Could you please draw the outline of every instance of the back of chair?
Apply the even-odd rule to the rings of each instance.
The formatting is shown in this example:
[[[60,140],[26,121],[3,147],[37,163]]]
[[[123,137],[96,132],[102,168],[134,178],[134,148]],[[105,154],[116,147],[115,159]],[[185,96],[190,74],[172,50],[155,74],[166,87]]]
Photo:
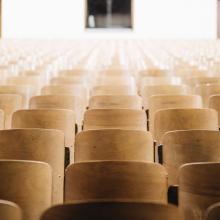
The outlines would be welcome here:
[[[167,174],[164,168],[159,164],[139,162],[117,161],[98,161],[93,162],[85,162],[72,164],[67,168],[65,176],[65,203],[83,201],[118,200],[122,200],[141,201],[146,200],[146,201],[167,203]]]
[[[130,219],[137,220],[157,220],[161,219],[166,220],[178,220],[179,218],[178,210],[176,207],[168,205],[148,203],[122,202],[99,202],[94,203],[69,204],[67,204],[53,207],[49,209],[45,212],[41,218],[41,220],[74,220],[72,219],[79,220],[89,220],[93,219],[98,220],[132,220]]]
[[[75,116],[74,112],[70,110],[58,109],[35,109],[33,110],[21,110],[17,111],[13,114],[12,121],[12,128],[36,128],[53,129],[60,130],[64,133],[65,137],[65,146],[71,146],[74,144],[75,134]]]
[[[56,130],[38,129],[13,129],[11,130],[4,130],[0,131],[0,159],[26,160],[41,161],[50,164],[53,170],[53,204],[63,203],[63,196],[64,174],[64,134],[60,131]]]
[[[218,130],[218,116],[216,111],[212,109],[199,109],[191,108],[193,109],[187,108],[189,109],[172,109],[160,110],[155,113],[154,124],[154,136],[158,143],[161,143],[161,139],[163,135],[167,132],[177,130],[202,129],[200,130]]]
[[[139,96],[123,95],[104,95],[100,96],[92,96],[89,101],[89,108],[92,109],[136,109],[141,110],[142,108],[142,101],[140,97]]]
[[[0,160],[0,175],[1,179],[0,190],[0,199],[6,200],[14,202],[20,206],[23,212],[23,220],[38,220],[43,211],[44,211],[51,206],[52,188],[52,171],[49,165],[45,163],[41,162],[26,161],[10,160]]]
[[[218,203],[220,202],[216,203],[212,205],[207,209],[205,217],[205,220],[219,220],[220,218],[220,203]]]
[[[16,204],[12,202],[3,200],[0,200],[0,216],[2,220],[22,220],[22,212],[19,206]]]
[[[168,172],[168,181],[170,185],[178,185],[178,171],[180,166],[187,163],[204,162],[220,162],[220,131],[200,130],[183,130],[181,131],[175,131],[169,132],[164,135],[162,139],[163,151],[163,164]]]
[[[180,209],[183,220],[195,220],[204,219],[206,210],[209,206],[215,203],[219,202],[220,198],[220,163],[195,163],[193,164],[187,164],[181,167],[179,173],[179,201]]]
[[[153,141],[152,135],[148,132],[131,130],[109,129],[105,129],[103,130],[92,130],[84,131],[80,133],[76,136],[75,147],[75,162],[79,162],[95,160],[116,160],[139,161],[154,162]]]
[[[215,109],[218,113],[218,117],[220,118],[220,94],[218,95],[216,95],[210,96],[209,101],[209,108]],[[220,126],[220,119],[219,121],[219,128]]]
[[[122,109],[92,109],[94,110],[89,110],[85,112],[84,119],[84,130],[99,129],[104,129],[113,128],[120,129],[137,130],[141,130],[146,131],[147,127],[146,115],[144,111],[140,110]]]

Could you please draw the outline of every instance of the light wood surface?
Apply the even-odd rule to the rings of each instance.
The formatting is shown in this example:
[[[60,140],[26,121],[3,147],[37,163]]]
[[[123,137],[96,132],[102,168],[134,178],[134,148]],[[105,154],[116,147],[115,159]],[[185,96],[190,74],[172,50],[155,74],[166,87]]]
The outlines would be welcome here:
[[[22,220],[22,212],[19,206],[16,204],[12,202],[3,200],[0,200],[0,218],[3,220]]]

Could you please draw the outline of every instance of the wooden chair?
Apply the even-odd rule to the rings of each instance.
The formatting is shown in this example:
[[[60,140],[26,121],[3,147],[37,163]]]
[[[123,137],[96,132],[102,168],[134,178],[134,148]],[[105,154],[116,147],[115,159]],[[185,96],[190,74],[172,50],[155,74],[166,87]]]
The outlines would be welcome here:
[[[146,116],[145,112],[141,110],[121,109],[93,109],[85,112],[84,119],[84,125],[83,130],[99,129],[116,128],[120,129],[137,130],[141,130],[146,131],[147,127]]]
[[[21,110],[17,111],[13,114],[12,121],[12,128],[35,128],[54,129],[59,130],[63,132],[65,137],[65,146],[68,147],[72,146],[74,144],[75,134],[75,115],[73,111],[61,109],[35,109],[33,110]]]
[[[53,85],[68,85],[81,84],[85,86],[87,85],[86,80],[84,77],[76,76],[57,76],[59,77],[55,77],[50,80],[50,84]]]
[[[3,110],[4,114],[4,128],[7,129],[11,128],[11,122],[12,114],[19,109],[23,108],[22,107],[22,97],[21,95],[13,94],[0,94],[0,109]]]
[[[80,97],[71,95],[44,95],[40,96],[35,96],[30,99],[29,104],[30,109],[45,109],[43,108],[50,109],[65,109],[74,111],[74,112],[76,115],[76,121],[78,125],[82,125],[83,115],[83,114],[85,110],[83,106],[83,101]]]
[[[75,162],[81,162],[95,160],[116,160],[139,161],[154,162],[153,141],[152,135],[148,132],[131,130],[107,129],[103,130],[92,130],[84,131],[80,133],[76,136],[75,145]]]
[[[0,191],[0,199],[6,200],[14,202],[20,206],[23,212],[23,220],[38,220],[43,211],[44,211],[51,206],[52,188],[52,171],[49,165],[45,163],[41,162],[28,161],[16,160],[0,160],[0,174],[1,178]]]
[[[0,131],[0,159],[26,160],[41,161],[47,163],[52,167],[53,175],[53,204],[57,204],[63,202],[64,162],[64,136],[62,132],[57,130],[48,129],[13,129],[11,130],[4,130]]]
[[[209,108],[214,109],[218,112],[218,116],[220,119],[220,94],[218,95],[216,95],[210,96],[209,101]],[[220,120],[219,122],[219,128],[220,126]]]
[[[98,86],[100,86],[115,85],[122,86],[120,85],[125,86],[125,85],[128,86],[135,87],[135,81],[133,77],[131,76],[106,76],[101,75],[96,81],[95,85]]]
[[[172,131],[165,134],[162,139],[163,151],[163,163],[168,173],[168,181],[169,185],[178,185],[178,170],[180,166],[187,163],[204,162],[220,162],[220,135],[219,131],[201,130],[183,130],[181,131]]]
[[[205,220],[219,220],[220,218],[220,203],[218,203],[220,202],[216,203],[210,206],[207,210],[205,216]]]
[[[107,86],[94,86],[91,92],[91,96],[95,96],[108,95],[137,95],[137,93],[136,88],[129,86],[120,86],[114,85],[111,85]]]
[[[49,209],[45,212],[41,218],[41,220],[70,220],[74,219],[79,220],[77,219],[89,220],[93,219],[100,220],[123,220],[156,220],[160,219],[167,220],[175,220],[179,219],[178,209],[173,206],[161,204],[157,204],[141,202],[127,202],[97,202],[91,203],[69,204],[61,205],[53,207]]]
[[[150,131],[153,131],[154,129],[154,116],[156,111],[160,110],[172,108],[202,108],[202,100],[200,96],[192,95],[154,95],[156,96],[151,96],[149,100],[149,123]]]
[[[158,143],[159,144],[161,143],[161,139],[164,134],[169,131],[180,130],[198,129],[205,130],[218,130],[218,115],[216,111],[212,109],[199,109],[191,108],[193,109],[188,108],[188,109],[184,108],[186,109],[172,109],[160,110],[155,113],[154,124],[154,136]]]
[[[216,95],[220,94],[220,84],[208,84],[203,85],[199,85],[195,87],[195,93],[201,96],[203,100],[203,103],[204,107],[208,107],[209,105],[209,100],[210,96],[215,95]]]
[[[141,95],[143,99],[143,105],[145,110],[148,109],[149,109],[149,98],[154,95],[187,95],[189,92],[189,87],[185,85],[157,85],[153,86],[145,86]]]
[[[208,76],[199,76],[197,77],[189,77],[185,79],[186,84],[190,85],[192,87],[197,85],[212,84],[220,83],[220,77]]]
[[[167,203],[167,174],[164,168],[159,164],[139,162],[115,161],[97,161],[95,162],[85,162],[72,164],[67,169],[65,175],[65,203],[75,202],[96,201],[109,200],[113,201],[117,200],[144,201]]]
[[[19,206],[16,204],[12,202],[3,200],[0,200],[0,216],[2,220],[4,219],[5,220],[22,220],[22,212]]]
[[[219,174],[220,167],[220,163],[193,163],[184,165],[180,168],[179,175],[179,202],[182,220],[191,220],[204,219],[206,209],[211,205],[220,201],[220,172]]]
[[[136,95],[137,96],[133,95],[103,95],[101,96],[92,96],[89,101],[89,108],[92,109],[137,109],[141,110],[142,108],[142,101],[140,97]]]
[[[22,108],[26,108],[28,106],[28,102],[30,97],[33,96],[33,91],[34,93],[33,87],[25,85],[0,85],[0,94],[14,94],[21,95],[22,97]]]

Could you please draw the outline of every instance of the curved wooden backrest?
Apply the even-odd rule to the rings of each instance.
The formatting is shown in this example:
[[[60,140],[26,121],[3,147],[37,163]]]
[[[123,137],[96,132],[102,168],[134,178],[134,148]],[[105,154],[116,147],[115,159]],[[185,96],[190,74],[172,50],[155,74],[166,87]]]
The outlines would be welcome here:
[[[71,146],[74,144],[75,134],[75,116],[74,112],[70,110],[58,109],[36,109],[32,110],[28,109],[30,110],[21,110],[17,111],[13,114],[12,121],[12,128],[36,128],[53,129],[60,130],[64,133],[65,137],[65,146]]]
[[[101,96],[92,96],[89,101],[89,108],[92,109],[137,109],[141,110],[142,108],[142,100],[139,96],[131,95],[103,95]]]
[[[148,109],[149,107],[149,98],[154,95],[185,95],[189,93],[189,87],[185,85],[156,85],[154,86],[145,86],[142,93],[143,103],[144,109]]]
[[[51,109],[62,109],[73,110],[76,115],[76,120],[77,124],[82,124],[83,116],[83,112],[85,111],[83,105],[83,100],[81,100],[81,98],[77,96],[67,95],[44,95],[40,96],[35,96],[30,99],[29,103],[29,107],[32,109],[45,109],[43,108]]]
[[[28,102],[30,97],[33,95],[34,91],[33,87],[32,86],[24,85],[0,85],[0,94],[14,94],[21,95],[22,97],[22,107],[25,108],[28,106]]]
[[[194,95],[154,95],[156,96],[151,96],[149,100],[149,122],[150,131],[153,131],[154,129],[154,116],[156,111],[164,109],[168,109],[173,108],[171,109],[178,108],[202,108],[202,100],[200,96]]]
[[[204,107],[208,107],[209,105],[209,98],[210,96],[220,94],[220,84],[207,84],[209,85],[205,84],[206,85],[202,84],[204,85],[199,85],[195,87],[195,93],[201,96],[203,100],[203,103]]]
[[[135,88],[130,86],[120,86],[114,85],[110,85],[108,86],[97,86],[93,87],[92,91],[91,92],[91,96],[110,95],[137,95],[137,92]]]
[[[190,77],[186,79],[186,83],[190,85],[190,86],[194,86],[204,84],[213,84],[220,83],[220,77],[208,76],[200,76],[196,77]]]
[[[140,130],[142,130],[146,131],[147,126],[146,123],[146,116],[145,112],[141,110],[121,109],[93,109],[85,112],[84,119],[84,130],[97,129],[117,128],[119,129]]]
[[[21,95],[13,94],[0,94],[0,109],[4,111],[4,117],[5,121],[4,124],[4,128],[7,129],[11,128],[11,122],[12,114],[19,109],[23,108],[22,107],[22,97]]]
[[[53,85],[57,85],[62,84],[60,85],[65,84],[63,85],[68,84],[66,85],[71,84],[69,85],[74,84],[85,83],[86,81],[84,77],[76,76],[57,76],[59,77],[55,77],[50,80],[50,84]]]
[[[212,205],[207,209],[205,217],[205,220],[219,220],[220,218],[220,203],[218,203],[220,202],[216,203]]]
[[[204,219],[206,209],[211,205],[220,201],[220,163],[196,163],[192,164],[188,164],[184,165],[180,168],[179,175],[179,202],[181,213],[183,220],[200,219]]]
[[[53,204],[57,204],[63,202],[64,162],[64,134],[60,131],[56,130],[38,129],[14,129],[10,130],[4,130],[0,131],[0,159],[28,160],[47,162],[52,167],[53,175]]]
[[[200,130],[183,130],[181,131],[175,131],[169,132],[164,135],[162,139],[163,151],[163,164],[168,172],[168,183],[171,185],[178,185],[178,170],[180,166],[187,163],[202,162],[220,162],[220,131]]]
[[[218,117],[220,118],[220,94],[218,95],[214,95],[209,97],[209,108],[215,109],[218,113]],[[220,119],[219,121],[219,128],[220,126]]]
[[[12,202],[3,200],[0,200],[0,218],[3,220],[22,220],[22,212],[19,206],[16,204]]]
[[[153,162],[154,160],[153,140],[152,136],[149,132],[130,130],[108,129],[102,130],[92,130],[84,131],[80,133],[76,136],[75,145],[75,162],[79,162],[95,160],[126,160]]]
[[[135,81],[133,76],[115,76],[117,75],[111,76],[102,75],[98,77],[95,84],[97,86],[114,85],[119,85],[119,86],[121,85],[126,86],[124,85],[131,86],[135,86]]]
[[[56,206],[49,209],[45,212],[41,218],[41,220],[74,220],[72,219],[79,220],[89,220],[93,219],[100,220],[106,219],[104,220],[132,220],[130,219],[137,220],[157,220],[161,219],[166,220],[179,220],[178,210],[176,207],[168,205],[148,203],[122,202],[98,202],[96,203],[67,204]]]
[[[161,143],[162,134],[163,135],[167,132],[177,130],[202,129],[200,130],[218,130],[218,115],[216,111],[212,109],[199,109],[191,108],[193,109],[187,108],[189,109],[172,109],[160,110],[155,113],[154,122],[154,136],[158,143]]]
[[[28,161],[16,160],[0,160],[0,175],[1,179],[0,190],[0,199],[6,200],[14,202],[20,206],[23,212],[23,220],[38,220],[43,211],[44,211],[51,206],[52,188],[52,171],[49,165],[45,163],[41,162]]]
[[[83,76],[87,76],[88,74],[88,76],[93,73],[93,70],[81,69],[70,69],[68,70],[63,70],[59,71],[59,76],[81,76],[79,77]]]
[[[144,200],[154,202],[161,202],[166,203],[167,199],[167,174],[164,168],[159,164],[139,162],[117,161],[98,161],[94,162],[85,162],[72,164],[67,168],[65,176],[65,203],[80,201],[90,201],[111,200],[121,200],[142,201]]]

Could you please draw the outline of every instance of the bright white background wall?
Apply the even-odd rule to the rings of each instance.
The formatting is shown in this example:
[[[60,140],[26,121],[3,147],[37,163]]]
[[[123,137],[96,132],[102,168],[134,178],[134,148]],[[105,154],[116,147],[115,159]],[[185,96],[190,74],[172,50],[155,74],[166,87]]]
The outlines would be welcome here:
[[[89,32],[84,30],[85,18],[84,0],[3,0],[3,38],[71,38],[83,36],[85,37],[108,36],[115,36],[119,35],[133,37],[164,38],[215,38],[217,34],[217,0],[134,0],[134,32],[117,33],[115,32],[111,34]]]

